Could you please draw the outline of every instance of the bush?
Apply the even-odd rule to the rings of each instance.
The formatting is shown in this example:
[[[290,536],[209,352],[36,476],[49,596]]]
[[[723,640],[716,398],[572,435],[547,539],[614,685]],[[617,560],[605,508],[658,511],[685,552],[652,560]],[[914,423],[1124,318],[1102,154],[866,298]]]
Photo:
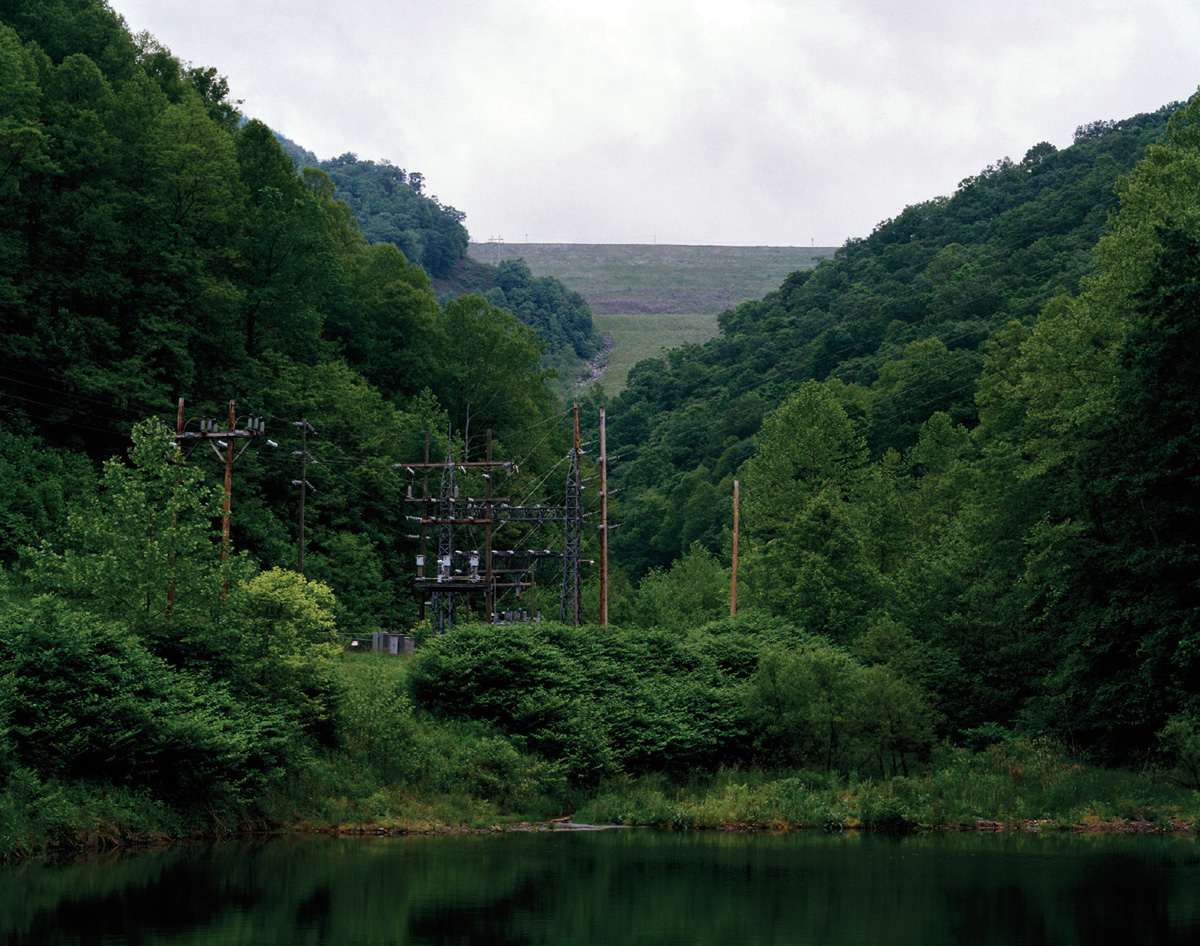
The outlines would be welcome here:
[[[404,692],[403,663],[388,655],[364,655],[348,661],[345,669],[346,687],[340,709],[342,734],[347,751],[360,768],[365,768],[384,784],[402,781],[414,772],[416,727],[409,698]]]
[[[546,624],[526,627],[463,626],[423,647],[411,663],[411,692],[417,705],[446,718],[486,721],[558,765],[573,785],[594,785],[601,779],[621,772],[674,771],[713,765],[741,752],[745,741],[745,723],[735,689],[718,671],[714,663],[683,642],[662,632],[605,632]]]
[[[421,773],[414,786],[421,797],[465,797],[484,801],[507,813],[519,813],[527,816],[559,814],[569,794],[567,782],[561,766],[526,750],[516,741],[486,724],[453,722],[447,724],[428,726],[419,733],[416,750],[421,761]]]
[[[12,765],[36,771],[40,777],[143,786],[163,796],[190,798],[233,791],[231,781],[246,770],[250,754],[247,736],[228,715],[232,704],[210,690],[201,692],[192,678],[153,655],[124,626],[74,611],[60,603],[41,598],[27,608],[10,610],[0,618],[0,712]]]
[[[335,708],[342,691],[338,668],[341,652],[336,635],[334,595],[328,586],[286,569],[272,568],[233,588],[226,605],[230,623],[236,630],[238,662],[231,668],[232,686],[249,703],[262,706],[291,720],[305,733],[331,746],[336,734]]]
[[[779,762],[842,771],[862,769],[886,776],[908,773],[918,759],[927,756],[934,739],[935,713],[921,687],[901,678],[883,664],[865,668],[842,649],[814,638],[797,647],[770,645],[763,649],[757,669],[744,686],[745,704],[760,746]]]
[[[1170,718],[1165,726],[1158,734],[1158,742],[1167,762],[1172,768],[1172,777],[1182,785],[1200,791],[1200,720],[1191,715],[1177,715]]]

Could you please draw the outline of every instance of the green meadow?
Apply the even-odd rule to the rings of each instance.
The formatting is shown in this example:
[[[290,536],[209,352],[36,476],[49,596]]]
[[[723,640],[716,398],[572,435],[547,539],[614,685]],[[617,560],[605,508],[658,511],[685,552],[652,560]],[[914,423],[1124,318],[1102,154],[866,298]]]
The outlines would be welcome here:
[[[658,355],[662,349],[703,342],[717,334],[717,315],[746,301],[759,299],[779,287],[786,276],[795,270],[812,268],[821,257],[832,257],[833,247],[706,246],[623,244],[488,243],[471,243],[468,254],[477,261],[493,264],[509,258],[523,258],[536,276],[552,276],[588,301],[598,333],[611,333],[614,345],[602,383],[607,394],[617,394],[624,388],[629,370],[640,360]]]
[[[601,383],[606,393],[615,395],[625,388],[629,372],[639,361],[658,355],[662,350],[706,341],[718,334],[717,315],[710,313],[683,313],[649,314],[645,313],[601,314],[593,313],[593,322],[600,335],[611,334],[614,342]]]

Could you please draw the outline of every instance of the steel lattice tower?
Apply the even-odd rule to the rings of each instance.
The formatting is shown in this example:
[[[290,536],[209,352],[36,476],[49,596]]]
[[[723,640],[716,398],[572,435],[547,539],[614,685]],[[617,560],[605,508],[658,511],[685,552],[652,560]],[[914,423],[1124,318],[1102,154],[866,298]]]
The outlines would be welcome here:
[[[564,526],[564,543],[560,622],[577,627],[581,624],[580,567],[582,520],[582,504],[579,462],[580,450],[578,416],[578,408],[576,404],[574,443],[568,473],[563,512]]]
[[[453,573],[454,535],[453,523],[455,519],[457,492],[454,480],[454,467],[452,451],[448,445],[446,460],[442,472],[438,506],[438,524],[436,529],[437,545],[436,573],[440,580],[450,581]],[[454,595],[444,590],[434,590],[431,596],[432,622],[435,633],[444,634],[452,629],[454,618]]]
[[[485,620],[498,623],[515,620],[540,620],[540,613],[532,601],[540,574],[546,574],[548,587],[553,589],[555,570],[561,577],[559,620],[577,626],[581,623],[580,563],[583,514],[578,419],[576,414],[575,447],[570,453],[564,506],[515,505],[493,492],[492,475],[502,469],[510,476],[520,474],[515,462],[492,460],[490,429],[486,461],[454,460],[450,438],[444,462],[430,463],[427,431],[424,462],[392,466],[422,477],[421,496],[414,496],[410,485],[406,502],[419,506],[420,514],[405,517],[420,524],[420,534],[408,537],[420,541],[415,589],[430,596],[421,603],[422,620],[427,614],[434,634],[449,633],[472,597],[483,597]],[[507,524],[550,525],[563,528],[563,549],[495,549],[494,531]],[[481,475],[485,492],[484,497],[460,497],[454,469]],[[497,596],[515,591],[518,599],[527,590],[531,604],[501,614]],[[441,484],[437,496],[429,495],[430,475],[441,471]],[[471,547],[476,528],[483,529],[483,551]],[[427,536],[438,549],[434,561],[427,558]]]

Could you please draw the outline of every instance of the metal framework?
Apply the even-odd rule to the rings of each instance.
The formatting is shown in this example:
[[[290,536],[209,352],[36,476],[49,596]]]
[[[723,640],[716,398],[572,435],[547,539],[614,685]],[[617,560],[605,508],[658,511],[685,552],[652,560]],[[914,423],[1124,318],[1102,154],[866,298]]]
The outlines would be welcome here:
[[[540,580],[552,573],[560,573],[559,621],[580,625],[580,582],[582,511],[577,422],[575,447],[571,454],[565,500],[563,506],[512,505],[508,498],[493,496],[493,474],[502,470],[510,476],[518,472],[514,463],[491,460],[491,431],[488,435],[487,460],[456,463],[449,447],[442,463],[430,463],[427,431],[424,463],[393,465],[421,477],[421,496],[414,496],[410,485],[405,502],[419,507],[419,515],[407,515],[408,521],[420,524],[418,559],[414,586],[421,599],[421,619],[428,618],[435,633],[447,634],[460,619],[460,608],[469,607],[470,598],[483,596],[485,617],[492,624],[541,619],[535,596]],[[553,525],[564,535],[561,549],[500,550],[493,548],[495,531],[508,524]],[[455,473],[466,474],[468,470],[479,473],[485,483],[484,497],[461,497]],[[509,594],[518,599],[516,608],[500,609],[500,603]],[[437,497],[430,494],[430,476],[441,474]],[[437,551],[433,562],[428,557],[431,544]],[[482,550],[476,546],[480,530],[484,540]]]
[[[563,509],[564,549],[562,564],[562,589],[560,597],[560,622],[577,627],[581,624],[580,573],[582,520],[582,493],[579,466],[580,446],[579,441],[578,408],[575,414],[574,447],[571,454]]]

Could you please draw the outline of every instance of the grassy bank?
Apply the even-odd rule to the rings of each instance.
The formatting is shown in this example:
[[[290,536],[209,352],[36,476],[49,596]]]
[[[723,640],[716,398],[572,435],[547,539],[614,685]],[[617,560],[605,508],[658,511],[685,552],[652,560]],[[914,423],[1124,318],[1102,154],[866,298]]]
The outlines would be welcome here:
[[[890,831],[927,830],[1089,830],[1191,833],[1200,818],[1200,793],[1182,787],[1160,773],[1113,770],[1077,763],[1051,741],[1018,741],[980,751],[943,746],[928,769],[910,777],[861,778],[855,773],[745,768],[673,778],[660,774],[611,779],[588,791],[572,790],[555,779],[537,786],[527,778],[494,780],[489,788],[445,790],[429,782],[403,780],[367,791],[322,795],[320,774],[312,784],[314,805],[298,823],[306,829],[407,832],[441,830],[456,826],[483,828],[569,816],[573,822],[671,829],[734,830],[860,829]],[[483,770],[467,779],[492,778],[499,773]]]
[[[1200,813],[1198,794],[1147,775],[1085,767],[1028,745],[977,752],[947,748],[940,763],[918,777],[861,780],[853,773],[730,771],[697,782],[676,784],[651,776],[603,791],[575,815],[581,821],[658,827],[748,830],[809,828],[886,830],[969,829],[1191,831]]]
[[[1200,819],[1200,794],[1177,783],[1169,772],[1112,770],[1085,764],[1052,739],[1010,737],[976,750],[940,743],[920,770],[890,778],[795,768],[742,767],[597,777],[590,786],[564,776],[564,760],[541,756],[510,729],[477,720],[437,718],[415,707],[411,695],[410,660],[365,654],[344,661],[347,685],[341,749],[317,757],[287,798],[276,799],[272,816],[283,826],[432,830],[450,826],[477,827],[569,816],[578,822],[672,828],[735,829],[846,828],[888,829],[907,828],[938,829],[1001,825],[1061,828],[1137,825],[1146,830],[1177,830]],[[461,664],[445,668],[466,687],[478,686]],[[554,694],[541,689],[538,703],[553,704]]]

